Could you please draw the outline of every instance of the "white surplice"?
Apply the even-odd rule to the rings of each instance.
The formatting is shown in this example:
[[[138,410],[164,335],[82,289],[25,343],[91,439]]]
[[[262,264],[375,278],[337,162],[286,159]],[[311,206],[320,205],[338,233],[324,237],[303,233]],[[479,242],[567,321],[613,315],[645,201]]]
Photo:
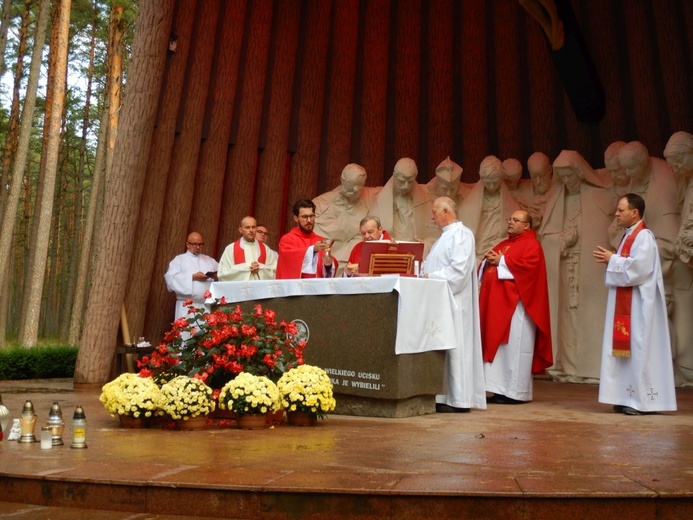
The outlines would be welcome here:
[[[164,276],[168,291],[176,293],[176,300],[175,319],[187,316],[188,309],[182,304],[189,298],[199,306],[205,302],[204,293],[211,288],[211,278],[203,282],[192,280],[193,274],[200,272],[205,273],[218,271],[218,263],[212,258],[204,254],[194,255],[188,251],[175,257],[170,263],[167,271]]]
[[[260,255],[260,248],[257,240],[249,242],[242,237],[240,239],[240,246],[244,253],[245,261],[242,263],[235,263],[234,251],[235,241],[227,246],[219,262],[218,281],[270,280],[275,278],[278,255],[274,250],[265,245],[266,249],[266,254],[265,263],[258,264],[260,267],[257,273],[252,274],[250,270],[250,266],[253,262],[257,262]]]
[[[676,411],[675,386],[665,297],[659,255],[654,235],[648,228],[639,232],[634,241],[628,257],[623,257],[618,254],[611,256],[606,271],[606,284],[609,288],[604,333],[599,394],[599,402],[630,407],[643,412],[666,411]],[[612,355],[613,322],[617,287],[633,286],[631,313],[631,357],[617,357]],[[626,230],[627,236],[634,231],[636,224]],[[619,254],[623,243],[619,247]]]
[[[446,352],[445,394],[436,396],[436,402],[459,408],[475,408],[486,409],[478,301],[478,284],[476,274],[476,260],[474,234],[460,222],[454,222],[444,227],[442,235],[433,245],[422,267],[422,274],[427,274],[429,278],[446,280],[453,294],[457,308],[455,312],[455,325],[457,337],[457,347]]]

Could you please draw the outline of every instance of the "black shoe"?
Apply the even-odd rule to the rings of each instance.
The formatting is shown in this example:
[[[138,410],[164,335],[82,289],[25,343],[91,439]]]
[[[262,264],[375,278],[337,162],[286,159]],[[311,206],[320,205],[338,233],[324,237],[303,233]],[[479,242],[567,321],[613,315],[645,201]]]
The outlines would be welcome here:
[[[470,408],[465,408],[453,407],[446,404],[436,403],[436,413],[465,413],[470,412]]]
[[[487,403],[494,404],[522,404],[526,402],[510,398],[501,394],[495,394],[491,397],[487,397]]]
[[[614,405],[613,407],[613,411],[617,413],[623,413],[625,406],[621,405]]]
[[[625,406],[624,406],[622,410],[622,413],[626,415],[633,415],[631,416],[640,415],[644,415],[644,413],[638,410],[631,407]]]

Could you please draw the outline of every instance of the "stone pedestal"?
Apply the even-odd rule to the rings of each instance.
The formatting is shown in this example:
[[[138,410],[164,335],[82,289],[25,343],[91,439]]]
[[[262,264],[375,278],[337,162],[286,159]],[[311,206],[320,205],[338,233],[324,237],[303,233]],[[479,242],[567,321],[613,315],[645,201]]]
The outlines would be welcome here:
[[[241,303],[241,308],[249,311],[256,302],[277,312],[277,318],[289,321],[298,321],[299,331],[307,335],[308,345],[304,353],[305,363],[322,367],[331,377],[337,402],[336,413],[363,416],[392,417],[405,417],[435,412],[434,394],[442,393],[445,355],[444,351],[396,355],[395,350],[398,298],[398,292],[389,293],[337,295],[296,296]]]

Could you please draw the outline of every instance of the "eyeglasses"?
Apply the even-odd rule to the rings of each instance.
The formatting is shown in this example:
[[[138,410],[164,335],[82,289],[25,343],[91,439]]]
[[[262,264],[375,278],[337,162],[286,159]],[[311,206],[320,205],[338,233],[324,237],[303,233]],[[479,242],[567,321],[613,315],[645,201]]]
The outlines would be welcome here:
[[[528,223],[528,221],[522,220],[515,218],[511,217],[507,219],[507,222],[520,223]]]
[[[314,215],[302,215],[298,217],[303,220],[313,220],[317,217]]]
[[[204,246],[204,242],[198,243],[196,243],[190,242],[188,240],[187,244],[194,247],[200,247]]]
[[[269,234],[267,231],[257,230],[256,233],[259,234],[266,236],[270,235]]]

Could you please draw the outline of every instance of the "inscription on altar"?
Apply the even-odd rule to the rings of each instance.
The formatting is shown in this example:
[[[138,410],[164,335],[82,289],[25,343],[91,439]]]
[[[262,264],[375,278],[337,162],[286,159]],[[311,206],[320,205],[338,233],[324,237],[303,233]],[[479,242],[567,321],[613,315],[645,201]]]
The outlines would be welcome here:
[[[375,391],[379,391],[386,386],[380,382],[382,374],[378,373],[330,368],[324,368],[325,372],[329,375],[331,381],[334,387],[349,388],[356,388]],[[340,393],[339,388],[335,388],[335,392]]]

